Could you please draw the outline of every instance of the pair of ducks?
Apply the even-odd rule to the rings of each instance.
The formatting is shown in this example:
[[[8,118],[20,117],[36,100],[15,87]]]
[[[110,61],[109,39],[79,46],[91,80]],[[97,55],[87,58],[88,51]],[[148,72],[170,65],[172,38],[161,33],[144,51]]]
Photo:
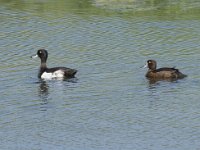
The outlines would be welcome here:
[[[77,70],[64,67],[47,68],[46,62],[48,57],[48,52],[44,49],[39,49],[37,52],[36,56],[32,56],[32,58],[38,57],[41,59],[41,63],[40,68],[38,75],[38,78],[44,79],[63,78],[74,78],[76,73],[77,73]],[[178,69],[172,68],[164,68],[156,69],[157,65],[156,61],[154,60],[148,60],[145,66],[143,67],[147,67],[149,68],[146,74],[146,77],[150,79],[160,80],[165,79],[181,79],[187,76],[179,71]]]

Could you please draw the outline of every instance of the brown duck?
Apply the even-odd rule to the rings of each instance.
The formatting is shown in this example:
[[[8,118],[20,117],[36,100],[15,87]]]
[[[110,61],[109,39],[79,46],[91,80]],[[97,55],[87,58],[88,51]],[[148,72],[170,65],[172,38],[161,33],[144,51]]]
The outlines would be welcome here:
[[[181,79],[185,77],[186,77],[188,76],[182,73],[177,69],[173,68],[175,67],[171,68],[167,68],[167,67],[156,69],[157,68],[157,64],[155,60],[148,60],[145,66],[143,66],[149,68],[146,74],[146,77],[150,79],[160,79],[158,80],[163,79]]]

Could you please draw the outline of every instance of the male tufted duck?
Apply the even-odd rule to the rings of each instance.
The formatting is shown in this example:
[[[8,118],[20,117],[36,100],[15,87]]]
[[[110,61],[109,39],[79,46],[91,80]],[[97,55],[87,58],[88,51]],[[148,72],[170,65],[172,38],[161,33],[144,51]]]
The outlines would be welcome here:
[[[64,67],[47,68],[46,62],[48,57],[48,52],[44,49],[40,49],[36,52],[38,53],[34,56],[31,57],[34,58],[39,57],[41,59],[41,63],[38,75],[38,78],[46,79],[61,78],[73,78],[75,75],[77,71],[77,70]]]
[[[186,77],[188,76],[182,73],[177,69],[173,68],[162,68],[156,69],[157,65],[156,61],[154,60],[148,60],[145,66],[143,67],[147,67],[149,68],[146,74],[146,77],[150,79],[160,79],[158,80],[163,79],[181,79],[185,77]]]

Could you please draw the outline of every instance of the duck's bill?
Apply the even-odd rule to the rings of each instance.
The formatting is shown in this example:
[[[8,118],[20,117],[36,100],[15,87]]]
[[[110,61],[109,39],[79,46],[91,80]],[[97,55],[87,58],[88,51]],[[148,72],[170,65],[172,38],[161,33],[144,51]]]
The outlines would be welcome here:
[[[140,68],[148,68],[148,64],[147,63],[142,67]]]
[[[38,56],[39,55],[35,55],[31,56],[31,58],[37,58]]]

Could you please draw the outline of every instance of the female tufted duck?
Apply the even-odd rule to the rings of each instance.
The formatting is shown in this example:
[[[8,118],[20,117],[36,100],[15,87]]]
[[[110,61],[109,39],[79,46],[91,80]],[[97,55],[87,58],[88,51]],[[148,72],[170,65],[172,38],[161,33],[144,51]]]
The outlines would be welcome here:
[[[46,62],[48,57],[48,52],[44,49],[40,49],[36,52],[38,53],[34,56],[31,57],[34,58],[39,57],[41,60],[41,62],[40,69],[38,74],[38,78],[46,79],[61,78],[73,78],[75,75],[77,71],[77,70],[64,67],[47,68]]]
[[[157,65],[156,61],[154,60],[148,60],[145,66],[143,67],[147,67],[149,68],[146,74],[146,77],[150,79],[160,79],[158,80],[163,79],[181,79],[185,77],[186,77],[188,76],[182,73],[177,69],[173,68],[162,68],[156,69]]]

